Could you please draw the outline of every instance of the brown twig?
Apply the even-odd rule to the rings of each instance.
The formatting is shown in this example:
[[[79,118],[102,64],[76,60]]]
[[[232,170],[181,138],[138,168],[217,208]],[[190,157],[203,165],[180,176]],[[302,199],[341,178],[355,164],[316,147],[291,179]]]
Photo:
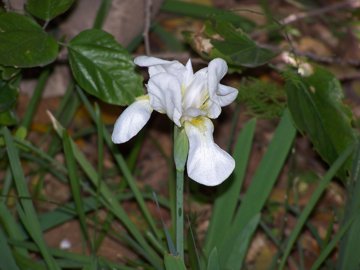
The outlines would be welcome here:
[[[199,57],[192,57],[190,53],[188,52],[162,52],[160,53],[153,53],[152,56],[168,60],[177,60],[185,64],[190,58],[192,63],[193,64],[198,65],[202,65],[207,63],[208,62]],[[140,55],[136,54],[132,55],[135,57]]]
[[[280,21],[280,25],[285,25],[290,24],[302,19],[321,15],[329,12],[336,11],[340,9],[345,9],[356,8],[360,7],[360,1],[358,0],[347,0],[349,1],[345,1],[338,3],[337,3],[330,5],[317,9],[306,12],[301,12],[296,14],[292,14],[286,17]]]
[[[151,22],[151,16],[152,0],[144,0],[145,4],[145,24],[143,33],[145,48],[146,55],[150,55],[151,53],[149,37],[149,34]]]
[[[296,56],[301,57],[305,57],[315,62],[327,64],[335,64],[344,66],[347,65],[356,67],[360,66],[360,62],[359,60],[349,59],[344,59],[340,57],[332,56],[334,57],[328,56],[320,56],[311,52],[307,52],[301,51],[295,48],[291,48],[290,50],[280,48],[276,46],[265,44],[259,44],[259,47],[265,48],[270,50],[276,53],[287,52],[294,54]]]

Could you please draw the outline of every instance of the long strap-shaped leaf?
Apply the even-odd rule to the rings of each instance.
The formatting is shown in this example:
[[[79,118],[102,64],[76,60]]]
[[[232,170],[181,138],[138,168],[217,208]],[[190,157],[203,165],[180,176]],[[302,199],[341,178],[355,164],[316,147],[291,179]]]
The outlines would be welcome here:
[[[138,188],[132,175],[122,155],[118,151],[114,149],[114,145],[111,140],[111,137],[108,131],[101,126],[102,130],[102,133],[104,137],[105,142],[112,151],[116,162],[123,174],[125,180],[134,194],[136,200],[146,220],[154,233],[159,240],[161,237],[159,231],[156,226],[154,220],[147,207],[144,199],[141,192]],[[95,111],[86,97],[82,90],[78,86],[77,89],[81,99],[90,115],[93,121],[96,123],[96,116]]]
[[[252,231],[250,230],[249,225],[256,215],[260,213],[275,183],[287,157],[296,133],[296,130],[292,123],[291,117],[289,111],[285,110],[282,118],[275,132],[272,140],[267,150],[258,167],[250,185],[233,220],[233,222],[219,250],[221,263],[227,269],[239,269],[242,264],[244,256],[232,255],[232,252],[239,252],[234,248],[243,244],[238,241],[247,242],[251,242],[245,239],[236,236],[240,234],[246,227],[248,231],[247,237],[251,238],[257,226],[252,226]],[[243,252],[247,252],[245,248]]]
[[[113,213],[122,223],[143,249],[142,255],[157,269],[162,269],[162,262],[158,255],[149,245],[136,226],[131,220],[123,208],[118,202],[115,195],[111,191],[106,184],[107,183],[102,183],[99,187],[101,196],[103,201]],[[69,138],[72,152],[76,160],[94,186],[98,186],[98,177],[96,171],[84,155],[77,147],[77,146],[71,138]],[[64,129],[56,119],[50,114],[49,115],[52,121],[57,134],[61,137],[63,136]]]
[[[332,179],[344,163],[350,156],[353,152],[355,146],[351,145],[339,156],[321,180],[315,191],[313,192],[312,196],[308,202],[306,206],[299,217],[297,223],[295,227],[292,231],[289,237],[285,248],[284,253],[279,266],[278,270],[284,269],[287,257],[288,257],[294,244],[309,216],[318,201]]]
[[[342,240],[340,245],[338,262],[337,269],[355,269],[359,267],[360,263],[360,258],[357,253],[360,248],[360,210],[359,212],[360,204],[360,142],[358,142],[356,152],[354,156],[352,169],[350,183],[348,190],[348,199],[345,210],[345,216],[343,222],[342,227],[345,227],[350,220],[354,220],[349,229]]]
[[[220,194],[215,202],[205,244],[205,250],[208,255],[211,252],[215,246],[219,246],[232,221],[239,198],[240,192],[246,171],[252,146],[252,142],[256,124],[255,118],[246,124],[239,135],[235,146],[234,157],[236,164],[234,172],[231,178],[221,186]]]
[[[49,269],[60,269],[56,263],[54,259],[49,252],[45,242],[42,236],[42,233],[39,221],[34,207],[32,202],[29,198],[31,197],[26,185],[26,181],[24,175],[21,165],[18,150],[15,146],[12,136],[9,130],[5,126],[2,130],[4,137],[9,161],[15,183],[16,188],[18,195],[20,198],[20,205],[18,208],[20,216],[25,227],[30,235],[38,246],[41,254],[43,256],[46,263]]]

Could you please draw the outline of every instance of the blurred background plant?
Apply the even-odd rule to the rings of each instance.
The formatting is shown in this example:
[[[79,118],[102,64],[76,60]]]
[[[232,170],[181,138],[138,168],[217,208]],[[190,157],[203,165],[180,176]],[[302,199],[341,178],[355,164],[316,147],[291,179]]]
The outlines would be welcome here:
[[[354,251],[359,249],[360,224],[358,211],[360,158],[358,144],[359,108],[359,1],[348,1],[184,0],[27,0],[2,0],[0,7],[0,192],[0,269],[289,269],[357,269],[360,259]],[[137,138],[124,145],[113,145],[110,139],[113,125],[122,108],[144,93],[143,76],[132,62],[133,56],[143,54],[186,62],[189,57],[199,69],[216,56],[227,60],[231,72],[223,81],[239,89],[238,101],[228,108],[216,122],[215,140],[223,147],[227,147],[237,162],[232,176],[217,188],[208,188],[189,181],[185,181],[185,260],[178,258],[174,247],[175,195],[174,165],[172,161],[171,124],[158,114]]]

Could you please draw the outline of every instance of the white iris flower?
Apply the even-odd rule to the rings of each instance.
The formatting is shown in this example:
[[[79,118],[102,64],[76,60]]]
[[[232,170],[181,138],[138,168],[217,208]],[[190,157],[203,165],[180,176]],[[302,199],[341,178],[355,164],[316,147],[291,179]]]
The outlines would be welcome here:
[[[218,58],[211,61],[208,66],[194,73],[190,60],[184,65],[177,61],[168,61],[153,57],[141,56],[134,59],[135,64],[142,67],[148,67],[150,78],[147,85],[148,94],[140,97],[124,111],[116,121],[112,137],[113,143],[123,143],[129,140],[139,132],[148,121],[153,110],[166,114],[179,128],[184,128],[189,142],[189,150],[187,164],[187,173],[190,178],[199,183],[209,186],[218,185],[228,178],[235,166],[235,161],[229,154],[214,143],[213,136],[214,125],[210,119],[216,119],[221,114],[221,107],[226,106],[235,100],[238,91],[234,88],[220,84],[221,80],[227,72],[227,65],[225,61]]]

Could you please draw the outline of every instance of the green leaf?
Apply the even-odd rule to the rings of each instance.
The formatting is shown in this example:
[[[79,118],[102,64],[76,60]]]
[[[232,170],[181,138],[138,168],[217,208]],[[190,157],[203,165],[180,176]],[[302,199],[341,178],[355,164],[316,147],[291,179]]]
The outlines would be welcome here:
[[[273,52],[259,46],[242,31],[240,29],[236,29],[232,24],[222,21],[216,21],[211,24],[207,24],[207,30],[215,33],[211,39],[211,43],[214,47],[210,54],[211,58],[220,57],[226,59],[229,64],[242,66],[247,67],[255,67],[263,65],[277,55]],[[217,38],[220,36],[222,38]]]
[[[168,270],[186,270],[186,268],[183,259],[178,256],[174,256],[170,254],[165,254],[164,259],[165,269]]]
[[[253,116],[260,118],[280,118],[286,106],[286,96],[285,89],[277,83],[270,81],[260,79],[250,78],[249,79],[243,80],[239,88],[239,92],[237,98],[237,100],[245,104],[247,109],[247,113]]]
[[[333,74],[323,68],[316,67],[313,74],[307,77],[302,77],[293,71],[287,71],[284,75],[286,82],[285,86],[288,99],[288,106],[295,124],[300,131],[308,135],[316,150],[327,163],[332,164],[348,145],[352,144],[355,140],[356,136],[351,124],[352,118],[351,111],[346,107],[342,101],[343,95],[340,83]],[[345,175],[347,170],[349,170],[351,163],[350,158],[340,172],[341,177]]]
[[[218,255],[217,249],[218,248],[214,247],[211,252],[208,259],[207,266],[207,270],[218,270],[222,269],[220,267]]]
[[[5,140],[7,153],[10,166],[15,184],[16,190],[19,197],[20,204],[17,208],[20,219],[27,231],[38,247],[40,252],[44,259],[49,269],[53,269],[56,270],[60,269],[56,262],[49,252],[48,248],[43,237],[36,211],[33,204],[33,201],[27,198],[31,198],[28,188],[26,184],[26,180],[23,172],[21,164],[18,150],[15,146],[13,138],[10,132],[7,128],[2,128],[1,132],[2,132]]]
[[[359,266],[360,262],[360,257],[353,251],[360,249],[360,213],[359,211],[360,199],[360,144],[359,141],[356,148],[356,152],[354,156],[352,169],[351,173],[351,177],[348,189],[348,200],[346,204],[345,210],[345,214],[344,219],[342,223],[342,227],[345,227],[347,223],[353,220],[348,231],[346,232],[344,237],[341,241],[339,251],[338,262],[337,269],[355,269]]]
[[[0,226],[0,259],[2,263],[0,265],[0,269],[3,270],[10,269],[14,270],[18,270],[19,268],[17,265],[11,249],[7,242],[7,238],[2,228]]]
[[[211,6],[199,4],[192,2],[180,0],[165,0],[162,6],[161,5],[161,10],[165,12],[175,13],[175,14],[187,16],[199,19],[212,19],[215,21],[224,21],[232,23],[240,27],[246,31],[251,31],[255,26],[254,22],[233,12],[222,9],[216,8]]]
[[[286,260],[291,252],[292,248],[302,229],[304,225],[307,221],[311,213],[315,207],[317,203],[328,186],[331,180],[335,177],[336,173],[350,156],[353,153],[354,147],[352,144],[343,151],[329,169],[321,180],[313,193],[311,197],[308,201],[300,216],[299,216],[296,224],[287,238],[286,246],[284,248],[283,255],[279,264],[278,270],[284,269],[286,262]],[[352,268],[344,268],[347,269],[354,269]]]
[[[7,67],[1,66],[0,67],[1,78],[4,80],[9,80],[17,75],[18,75],[21,70],[16,68],[11,67]]]
[[[2,13],[0,16],[0,65],[18,67],[33,67],[46,65],[52,62],[56,59],[58,52],[58,45],[55,39],[48,35],[35,21],[28,17],[14,13]]]
[[[3,112],[13,108],[17,100],[18,93],[18,89],[15,85],[8,81],[4,81],[0,80],[0,112]]]
[[[255,133],[256,120],[252,119],[244,125],[243,129],[239,135],[235,146],[234,155],[236,166],[232,177],[220,186],[220,194],[216,199],[214,205],[211,219],[206,238],[205,249],[208,253],[215,247],[220,245],[231,224],[237,207],[241,189],[244,180],[251,151],[253,138]]]
[[[242,265],[243,256],[238,256],[235,258],[232,254],[236,247],[239,247],[243,245],[242,238],[237,236],[242,233],[247,228],[248,232],[248,237],[251,237],[254,231],[250,232],[250,228],[256,229],[254,227],[246,227],[253,223],[251,222],[256,220],[255,216],[260,212],[264,206],[266,201],[270,194],[287,157],[292,145],[296,132],[296,130],[292,123],[289,111],[285,110],[282,118],[276,130],[265,154],[257,168],[250,185],[233,219],[232,223],[220,245],[218,246],[220,257],[221,265],[226,265],[230,269],[236,269]],[[229,262],[233,263],[231,268]],[[233,259],[237,258],[237,262]]]
[[[128,52],[119,44],[115,40],[113,36],[101,30],[93,29],[81,32],[79,35],[72,39],[68,47],[70,64],[74,76],[79,85],[90,94],[95,96],[106,102],[121,105],[127,105],[133,102],[136,97],[143,94],[142,78],[134,72],[134,64]]]
[[[74,2],[74,0],[28,0],[26,6],[26,10],[33,15],[38,18],[45,20],[45,21],[50,20],[59,15],[65,12],[71,7]]]
[[[0,126],[11,126],[17,124],[18,120],[13,110],[7,110],[9,111],[0,112]]]

